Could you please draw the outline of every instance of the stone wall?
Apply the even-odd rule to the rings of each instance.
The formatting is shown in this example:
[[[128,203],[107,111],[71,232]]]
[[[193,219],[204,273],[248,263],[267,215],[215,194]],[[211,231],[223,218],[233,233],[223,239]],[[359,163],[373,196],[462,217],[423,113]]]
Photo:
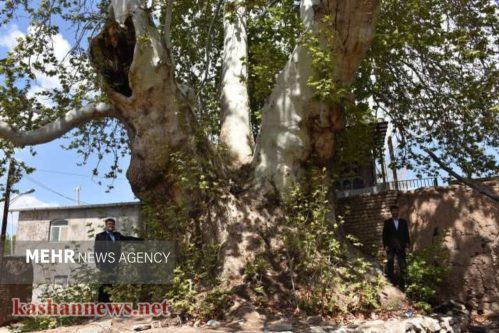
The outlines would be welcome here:
[[[337,211],[344,216],[344,230],[357,237],[364,245],[364,252],[380,257],[381,253],[381,236],[383,221],[390,217],[389,206],[395,203],[400,204],[401,216],[409,221],[410,232],[414,250],[425,247],[432,243],[436,234],[448,231],[445,241],[451,255],[450,273],[441,292],[442,297],[455,298],[480,313],[499,313],[499,251],[499,204],[494,201],[463,186],[455,185],[444,187],[426,188],[408,192],[391,192],[340,199]],[[486,183],[495,193],[499,193],[499,180]]]
[[[12,298],[19,298],[22,302],[26,302],[31,299],[32,291],[32,284],[0,284],[0,327],[12,320],[11,313],[12,315]],[[31,273],[31,281],[32,279],[32,268],[31,264],[27,264],[24,257],[4,257],[4,263],[5,271],[1,272],[3,278],[4,274],[15,275],[22,275],[23,280],[27,278]],[[11,280],[9,276],[8,280]]]
[[[358,238],[363,245],[363,251],[377,257],[382,247],[381,241],[381,237],[383,225],[383,221],[390,216],[389,207],[398,201],[399,194],[393,190],[388,192],[372,195],[363,195],[340,199],[338,203],[338,213],[343,219],[343,225],[345,232]]]

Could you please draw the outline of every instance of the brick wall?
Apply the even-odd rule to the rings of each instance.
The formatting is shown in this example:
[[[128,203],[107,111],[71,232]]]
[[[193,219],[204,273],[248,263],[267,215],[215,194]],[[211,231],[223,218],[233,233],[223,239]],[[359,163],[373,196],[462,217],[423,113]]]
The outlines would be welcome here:
[[[499,313],[499,251],[499,203],[464,186],[454,185],[443,187],[425,188],[407,192],[390,192],[346,198],[338,200],[338,213],[344,216],[344,231],[357,237],[364,245],[364,252],[382,258],[381,240],[383,221],[390,217],[389,206],[396,203],[400,206],[401,217],[408,220],[411,239],[415,250],[425,247],[433,242],[435,233],[447,232],[444,240],[450,254],[450,272],[440,293],[442,297],[459,300],[479,313]],[[484,183],[493,192],[499,195],[499,180]]]
[[[32,292],[32,284],[0,284],[0,326],[4,325],[13,320],[11,316],[12,310],[12,298],[19,298],[24,302],[31,300]],[[4,262],[5,272],[2,272],[2,277],[11,282],[12,278],[19,274],[23,274],[23,280],[27,277],[26,274],[31,274],[31,281],[33,272],[31,264],[27,264],[24,257],[5,257]],[[4,274],[8,274],[7,278]]]
[[[391,191],[372,195],[362,195],[354,197],[343,198],[338,201],[338,213],[342,217],[344,222],[343,227],[346,233],[354,236],[360,240],[363,245],[363,251],[371,255],[376,256],[381,246],[381,237],[384,220],[390,217],[389,207],[397,202],[400,195],[397,191]]]

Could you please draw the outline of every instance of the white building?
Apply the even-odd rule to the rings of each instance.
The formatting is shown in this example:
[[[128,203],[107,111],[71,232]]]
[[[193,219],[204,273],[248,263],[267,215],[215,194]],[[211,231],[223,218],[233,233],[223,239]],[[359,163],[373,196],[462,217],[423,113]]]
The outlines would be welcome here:
[[[12,210],[19,212],[16,241],[48,241],[52,242],[65,241],[80,241],[93,240],[96,234],[104,230],[104,219],[107,217],[113,217],[116,221],[116,230],[124,234],[134,235],[140,227],[140,202],[121,202],[119,203],[98,204],[33,208],[24,208]]]
[[[19,212],[16,240],[17,245],[14,252],[16,256],[25,256],[26,249],[22,246],[23,242],[31,242],[35,241],[48,242],[93,241],[96,234],[104,231],[104,218],[111,217],[116,220],[116,230],[125,235],[136,235],[142,226],[140,219],[140,202],[120,202],[118,203],[64,206],[12,209]],[[69,272],[55,272],[49,277],[53,285],[66,287],[71,279]],[[50,284],[37,285],[33,285],[32,301],[38,301],[43,292]]]

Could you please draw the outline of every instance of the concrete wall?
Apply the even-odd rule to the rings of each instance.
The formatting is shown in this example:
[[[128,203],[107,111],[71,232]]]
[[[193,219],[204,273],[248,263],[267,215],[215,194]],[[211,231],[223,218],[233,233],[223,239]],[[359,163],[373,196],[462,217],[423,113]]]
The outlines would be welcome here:
[[[365,252],[375,255],[381,254],[381,233],[384,219],[389,218],[389,205],[399,203],[401,210],[401,216],[409,221],[411,236],[415,249],[428,246],[434,239],[434,234],[443,232],[446,228],[449,232],[444,241],[451,254],[451,265],[449,274],[440,293],[443,298],[455,298],[478,312],[499,313],[499,203],[462,186],[455,185],[446,187],[426,188],[408,192],[390,192],[373,195],[366,195],[339,200],[339,212],[344,215],[346,232],[357,236],[364,244]],[[486,183],[495,193],[499,193],[499,180]]]
[[[32,284],[0,284],[0,326],[2,326],[13,320],[11,316],[12,312],[12,298],[19,298],[23,302],[27,302],[31,300],[32,292]],[[5,271],[1,273],[8,281],[14,280],[16,276],[22,275],[23,280],[29,278],[33,279],[32,272],[32,268],[31,264],[27,264],[24,257],[4,257],[4,267]]]
[[[95,234],[104,230],[104,218],[108,217],[112,217],[116,219],[116,230],[125,235],[136,235],[136,231],[142,227],[140,221],[140,206],[135,204],[125,204],[112,206],[86,206],[66,208],[51,208],[31,210],[22,210],[19,214],[16,242],[29,241],[49,241],[50,221],[59,220],[64,220],[68,221],[67,241],[91,241],[95,239]],[[41,301],[41,297],[44,293],[46,288],[52,288],[51,284],[34,284],[30,290],[30,296],[34,302]],[[20,246],[15,249],[15,254],[25,256],[25,250]],[[71,279],[70,273],[67,278]]]
[[[117,219],[116,230],[124,234],[135,234],[134,229],[140,228],[139,205],[122,205],[124,206],[91,207],[87,208],[83,206],[77,209],[50,209],[30,210],[20,211],[17,234],[17,241],[49,241],[50,221],[62,219],[68,221],[68,241],[75,240],[94,240],[95,234],[104,230],[104,218],[111,216]]]

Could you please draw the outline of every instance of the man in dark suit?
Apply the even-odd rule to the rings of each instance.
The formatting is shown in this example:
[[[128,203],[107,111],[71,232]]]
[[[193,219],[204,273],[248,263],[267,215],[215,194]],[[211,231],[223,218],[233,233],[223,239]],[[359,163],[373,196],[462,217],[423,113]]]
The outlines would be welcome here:
[[[142,240],[142,239],[130,236],[125,236],[115,230],[116,222],[114,218],[105,218],[105,231],[97,234],[95,238],[94,249],[95,257],[95,263],[101,274],[102,283],[98,290],[98,302],[110,302],[110,297],[105,288],[112,287],[111,281],[116,280],[118,272],[118,264],[121,252],[121,246],[120,242],[130,240]]]
[[[399,207],[394,205],[390,207],[392,218],[384,221],[383,234],[383,246],[387,254],[387,265],[386,270],[389,280],[395,285],[394,263],[395,257],[397,261],[400,270],[400,278],[398,284],[401,290],[405,290],[406,258],[406,250],[410,244],[408,225],[407,221],[399,217]]]

